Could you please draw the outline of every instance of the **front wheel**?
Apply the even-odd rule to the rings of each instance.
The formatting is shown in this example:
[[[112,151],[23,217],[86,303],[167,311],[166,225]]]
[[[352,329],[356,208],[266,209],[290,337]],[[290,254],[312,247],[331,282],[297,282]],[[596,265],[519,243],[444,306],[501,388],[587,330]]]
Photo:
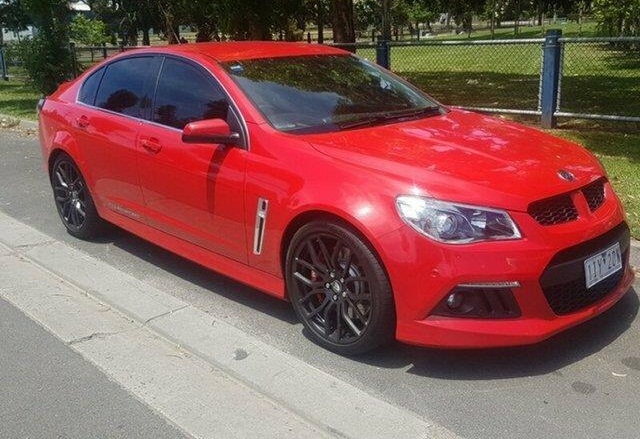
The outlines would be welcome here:
[[[395,331],[395,309],[390,285],[385,272],[376,256],[358,235],[338,222],[315,221],[304,226],[297,231],[288,248],[286,264],[286,280],[289,297],[298,316],[315,342],[330,350],[343,355],[355,355],[368,351],[393,340]]]
[[[91,239],[100,234],[104,229],[104,222],[99,216],[88,188],[85,181],[76,164],[69,155],[62,153],[55,159],[52,169],[50,178],[57,210],[65,227],[70,234],[81,239]]]

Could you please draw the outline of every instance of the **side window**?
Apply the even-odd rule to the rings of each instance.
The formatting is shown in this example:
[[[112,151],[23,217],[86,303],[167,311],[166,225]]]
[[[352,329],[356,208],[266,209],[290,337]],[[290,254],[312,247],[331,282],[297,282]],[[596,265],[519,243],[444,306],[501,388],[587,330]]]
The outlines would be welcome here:
[[[94,105],[95,101],[96,95],[97,90],[104,73],[105,68],[103,67],[90,75],[84,82],[79,93],[78,97],[78,101],[90,105]]]
[[[184,62],[170,58],[166,58],[159,79],[156,93],[152,120],[157,123],[180,129],[190,122],[218,118],[227,119],[228,103],[224,92],[209,78],[194,67]]]
[[[153,57],[136,57],[117,61],[107,66],[95,100],[97,107],[134,117],[142,117],[142,110],[149,107],[149,100],[146,93],[147,78],[152,77],[157,72],[156,61]]]

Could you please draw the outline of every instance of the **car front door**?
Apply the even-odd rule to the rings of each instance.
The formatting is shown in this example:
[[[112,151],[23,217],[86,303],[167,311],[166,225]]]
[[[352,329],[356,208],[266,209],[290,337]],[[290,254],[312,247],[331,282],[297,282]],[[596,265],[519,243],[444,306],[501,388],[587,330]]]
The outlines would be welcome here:
[[[138,158],[140,182],[145,203],[145,216],[150,226],[234,260],[246,263],[247,255],[244,220],[244,191],[246,156],[247,152],[243,147],[212,144],[190,144],[182,142],[182,130],[186,124],[194,121],[219,118],[227,120],[233,131],[239,132],[245,144],[246,133],[242,130],[236,111],[230,106],[227,96],[209,72],[200,66],[189,61],[167,56],[161,66],[149,122],[143,122],[138,139]]]
[[[144,204],[136,165],[137,147],[137,138],[142,117],[150,105],[150,93],[155,85],[155,81],[162,58],[155,56],[135,56],[114,61],[94,73],[85,80],[78,97],[78,109],[75,119],[75,136],[84,156],[94,187],[94,194],[99,200],[101,205],[118,213],[140,221]]]

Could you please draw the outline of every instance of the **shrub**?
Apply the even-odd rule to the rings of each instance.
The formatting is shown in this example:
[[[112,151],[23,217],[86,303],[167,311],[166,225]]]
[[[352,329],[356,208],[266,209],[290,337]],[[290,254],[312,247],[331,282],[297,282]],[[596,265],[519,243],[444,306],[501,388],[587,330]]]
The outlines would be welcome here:
[[[41,34],[37,34],[34,38],[22,40],[21,42],[11,45],[10,56],[13,61],[22,65],[37,90],[46,95],[55,91],[59,84],[69,79],[73,71],[73,67],[72,60],[68,46],[54,38],[49,38]]]

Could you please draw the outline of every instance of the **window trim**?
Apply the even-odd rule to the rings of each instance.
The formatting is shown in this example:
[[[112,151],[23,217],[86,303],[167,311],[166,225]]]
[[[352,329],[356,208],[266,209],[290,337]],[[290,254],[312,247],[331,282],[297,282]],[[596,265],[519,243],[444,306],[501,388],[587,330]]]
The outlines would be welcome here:
[[[191,67],[201,75],[206,82],[219,89],[226,100],[229,108],[228,109],[238,121],[241,131],[240,135],[243,144],[236,146],[244,149],[248,149],[248,130],[243,117],[239,116],[240,113],[235,103],[228,92],[225,88],[210,70],[198,63],[190,59],[172,54],[164,54],[158,73],[152,95],[152,102],[150,108],[150,114],[147,115],[146,121],[155,125],[182,132],[183,130],[167,125],[162,124],[153,120],[153,116],[155,108],[159,84],[166,60],[169,59],[185,64]]]
[[[250,150],[250,139],[248,125],[235,100],[223,83],[221,83],[210,69],[201,63],[186,57],[169,53],[155,52],[150,52],[138,53],[119,57],[105,62],[95,69],[96,73],[100,68],[105,68],[114,63],[123,60],[148,56],[151,57],[169,57],[177,59],[199,67],[205,72],[205,76],[209,77],[220,87],[227,98],[231,109],[240,122],[245,145],[238,148]],[[76,93],[75,104],[109,114],[140,122],[147,123],[169,130],[182,133],[183,131],[176,128],[156,123],[148,118],[140,118],[119,113],[92,105],[87,104],[79,101],[79,94],[81,89],[85,82],[93,73],[84,78]],[[159,75],[161,70],[159,68],[156,79],[156,88]],[[155,103],[155,88],[154,93],[152,107]],[[102,84],[102,79],[99,86]]]

